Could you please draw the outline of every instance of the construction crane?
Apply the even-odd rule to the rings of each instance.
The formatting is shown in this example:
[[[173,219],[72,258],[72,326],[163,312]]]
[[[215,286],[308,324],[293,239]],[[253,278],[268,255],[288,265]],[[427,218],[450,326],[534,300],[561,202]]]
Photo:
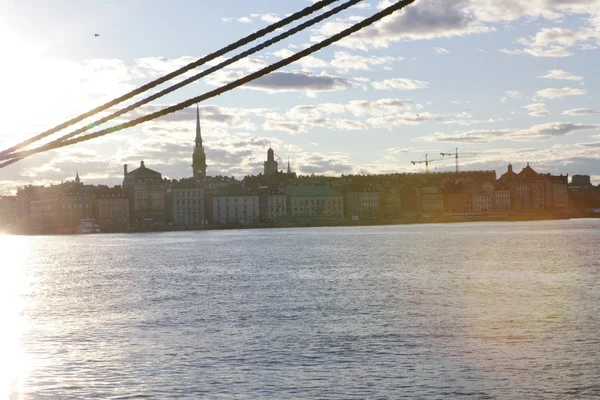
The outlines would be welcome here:
[[[446,156],[454,156],[455,158],[455,163],[456,173],[460,172],[459,171],[459,155],[458,148],[454,148],[454,152],[443,152],[439,154],[443,157]],[[460,154],[461,159],[462,158],[475,156],[477,154],[475,153],[467,153],[466,155],[464,154]]]
[[[433,161],[428,159],[428,154],[425,155],[425,160],[416,161],[412,161],[410,162],[414,165],[418,164],[425,163],[426,168],[426,172],[428,175],[429,171],[429,164]]]

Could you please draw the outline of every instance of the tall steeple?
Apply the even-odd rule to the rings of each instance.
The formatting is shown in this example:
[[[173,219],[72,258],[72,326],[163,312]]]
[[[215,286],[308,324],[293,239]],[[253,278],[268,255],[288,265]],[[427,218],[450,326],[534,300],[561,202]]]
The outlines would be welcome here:
[[[198,144],[201,148],[202,146],[201,128],[199,111],[199,107],[197,104],[197,109],[196,128],[196,137],[195,139],[196,147],[198,147]]]
[[[291,174],[292,173],[289,159],[289,155],[288,157],[287,170],[287,174]]]
[[[196,132],[195,145],[193,155],[193,175],[194,179],[199,180],[203,180],[206,176],[206,156],[203,148],[203,144],[201,134],[201,130],[199,108],[197,104]]]

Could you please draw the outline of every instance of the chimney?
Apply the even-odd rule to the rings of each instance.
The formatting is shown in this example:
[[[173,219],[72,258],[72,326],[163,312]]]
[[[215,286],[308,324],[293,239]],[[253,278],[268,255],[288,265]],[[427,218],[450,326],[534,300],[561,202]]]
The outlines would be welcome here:
[[[124,175],[125,177],[128,173],[128,165],[126,164],[124,164]]]

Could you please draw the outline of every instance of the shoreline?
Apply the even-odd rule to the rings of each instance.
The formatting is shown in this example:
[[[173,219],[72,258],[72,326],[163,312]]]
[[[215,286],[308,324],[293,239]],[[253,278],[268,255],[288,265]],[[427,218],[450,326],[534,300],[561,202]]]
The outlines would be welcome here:
[[[387,220],[379,219],[352,221],[305,221],[283,222],[264,222],[249,224],[215,224],[191,226],[174,226],[170,225],[148,226],[131,226],[127,229],[108,229],[98,234],[112,234],[119,233],[124,234],[195,231],[216,230],[265,229],[336,227],[383,226],[429,224],[446,224],[472,222],[524,222],[600,218],[598,214],[578,212],[573,213],[515,214],[453,215],[429,216],[417,216]],[[59,235],[81,235],[76,233],[66,232],[39,232],[25,231],[16,227],[9,229],[0,230],[0,234],[4,234],[28,236]]]

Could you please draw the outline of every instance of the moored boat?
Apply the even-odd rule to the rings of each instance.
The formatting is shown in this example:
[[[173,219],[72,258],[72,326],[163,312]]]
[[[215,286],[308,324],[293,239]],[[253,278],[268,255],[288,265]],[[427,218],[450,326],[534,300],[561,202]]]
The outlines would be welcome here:
[[[97,224],[95,219],[93,218],[89,218],[85,219],[82,219],[79,226],[78,225],[77,232],[79,234],[83,234],[100,233],[99,225]]]

